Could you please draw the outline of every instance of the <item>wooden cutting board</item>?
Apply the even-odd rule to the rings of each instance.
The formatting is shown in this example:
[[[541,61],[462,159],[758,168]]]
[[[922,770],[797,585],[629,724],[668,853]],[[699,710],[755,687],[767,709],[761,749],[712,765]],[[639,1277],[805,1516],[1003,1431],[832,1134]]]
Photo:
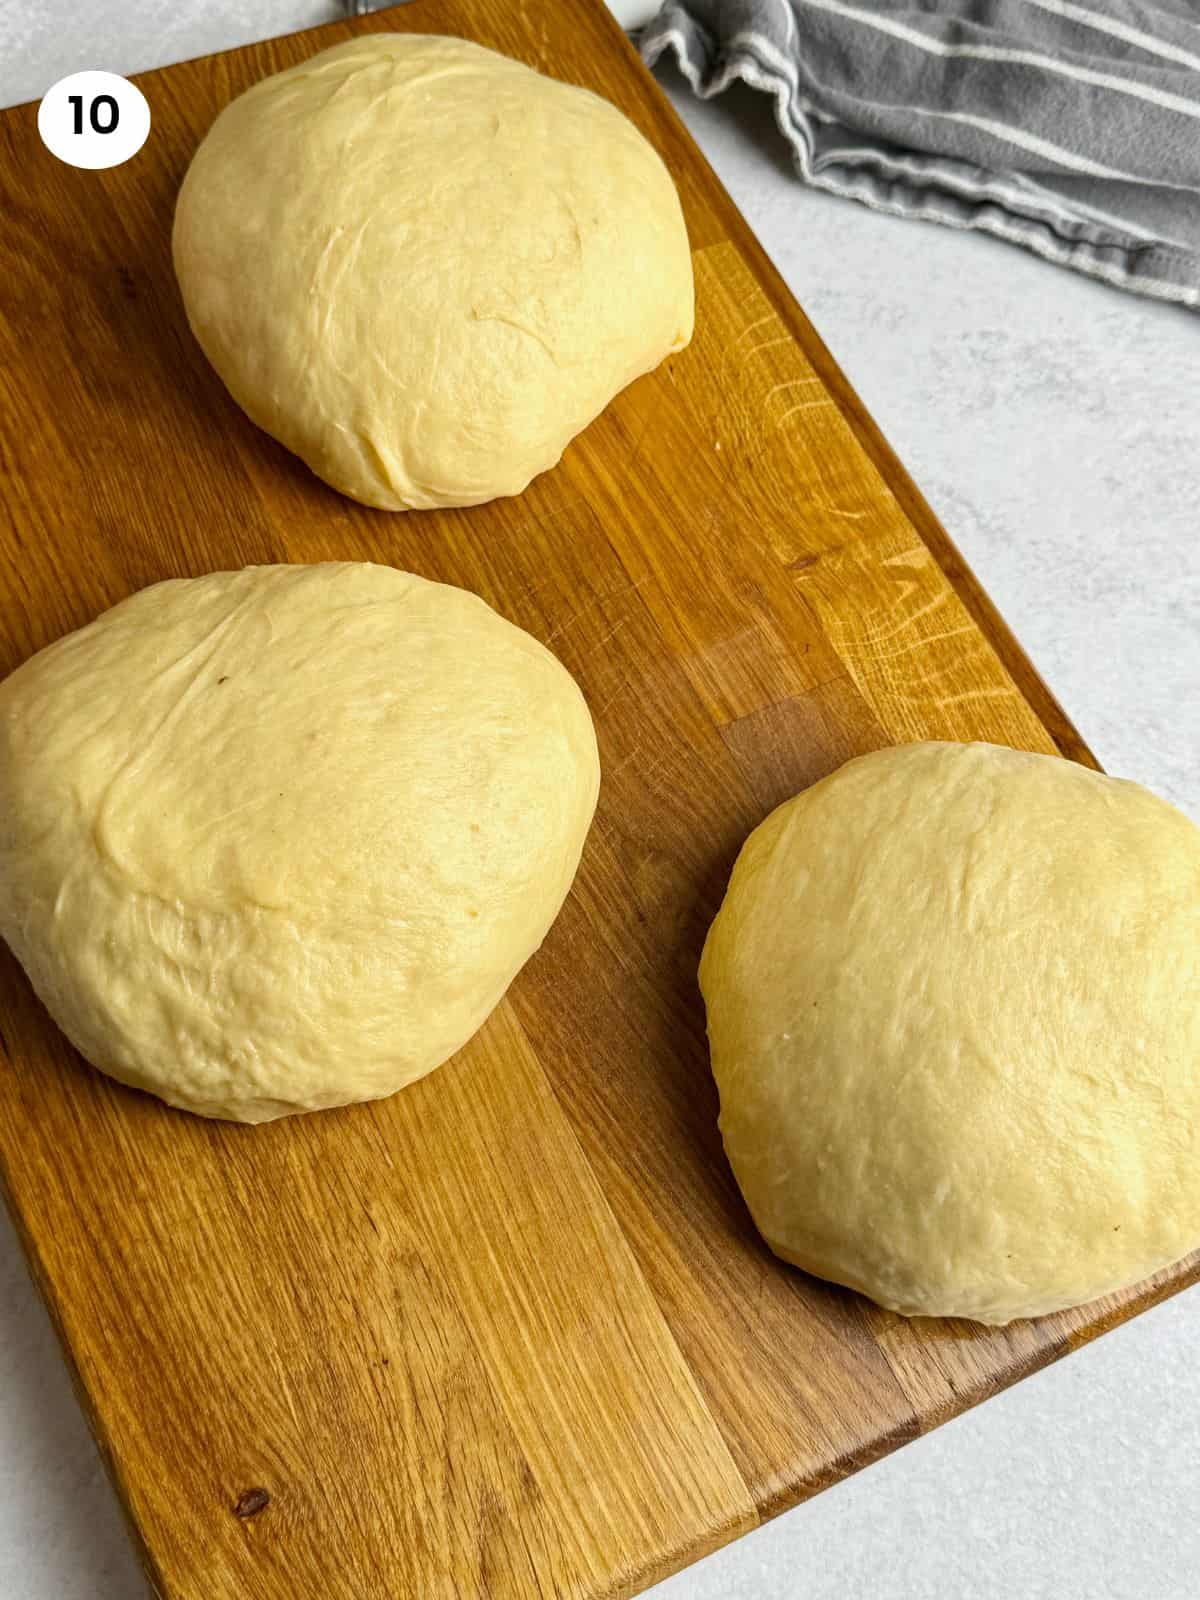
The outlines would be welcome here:
[[[1193,1280],[1197,1260],[1098,1306],[1000,1331],[901,1319],[777,1263],[758,1241],[722,1156],[694,969],[737,846],[772,805],[858,752],[913,737],[980,738],[1092,760],[908,480],[660,93],[598,1],[422,0],[397,11],[142,76],[154,127],[140,156],[109,173],[73,171],[42,150],[31,106],[0,115],[0,671],[153,580],[258,562],[369,558],[470,587],[553,648],[581,683],[597,721],[604,772],[600,809],[574,892],[552,933],[485,1028],[450,1065],[386,1102],[249,1129],[199,1121],[111,1083],[83,1066],[40,1009],[12,958],[0,951],[0,1156],[8,1200],[156,1592],[170,1600],[386,1600],[630,1595]],[[659,147],[680,184],[693,246],[699,309],[692,347],[628,390],[523,497],[457,513],[387,515],[342,500],[241,416],[189,337],[169,267],[172,199],[191,152],[222,104],[254,80],[358,31],[388,28],[463,33],[612,98]]]

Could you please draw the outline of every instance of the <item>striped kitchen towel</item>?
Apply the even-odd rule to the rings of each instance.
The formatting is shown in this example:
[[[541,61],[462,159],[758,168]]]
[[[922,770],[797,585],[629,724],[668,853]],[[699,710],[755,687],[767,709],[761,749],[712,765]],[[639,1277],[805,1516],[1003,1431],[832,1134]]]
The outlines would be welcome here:
[[[989,232],[1121,288],[1200,308],[1200,0],[748,0],[669,0],[640,36],[641,51],[650,65],[670,49],[694,90],[708,98],[739,78],[773,96],[777,119],[806,182],[888,212]]]

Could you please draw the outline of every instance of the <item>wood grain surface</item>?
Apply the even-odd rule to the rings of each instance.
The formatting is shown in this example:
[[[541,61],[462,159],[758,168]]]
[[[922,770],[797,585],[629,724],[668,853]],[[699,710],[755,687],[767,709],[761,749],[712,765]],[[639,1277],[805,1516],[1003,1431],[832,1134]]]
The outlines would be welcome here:
[[[388,1101],[249,1129],[198,1121],[86,1069],[51,1025],[7,952],[0,953],[0,1158],[8,1200],[156,1592],[168,1600],[426,1600],[628,1596],[1196,1278],[1196,1260],[1112,1301],[1004,1330],[905,1320],[775,1262],[758,1240],[722,1155],[694,969],[737,846],[771,806],[855,753],[911,737],[981,738],[1092,759],[899,466],[696,149],[598,0],[421,0],[397,11],[142,76],[154,127],[140,155],[112,172],[73,171],[43,151],[30,106],[0,117],[0,671],[150,581],[258,562],[369,558],[470,587],[553,648],[581,683],[597,721],[604,775],[600,807],[576,887],[550,936],[487,1026],[451,1064]],[[658,146],[679,182],[694,250],[698,303],[693,346],[629,389],[523,497],[464,511],[389,516],[344,501],[242,417],[189,337],[169,265],[172,201],[191,152],[222,104],[252,81],[362,29],[463,33],[612,98]]]

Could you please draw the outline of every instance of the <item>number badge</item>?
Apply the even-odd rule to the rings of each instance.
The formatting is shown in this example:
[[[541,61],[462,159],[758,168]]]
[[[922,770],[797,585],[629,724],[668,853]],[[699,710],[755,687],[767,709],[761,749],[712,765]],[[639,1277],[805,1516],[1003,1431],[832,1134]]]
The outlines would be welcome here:
[[[140,89],[128,80],[116,74],[91,69],[64,77],[49,89],[38,107],[38,130],[44,145],[60,160],[77,168],[98,169],[116,166],[130,159],[143,145],[150,131],[150,108]]]

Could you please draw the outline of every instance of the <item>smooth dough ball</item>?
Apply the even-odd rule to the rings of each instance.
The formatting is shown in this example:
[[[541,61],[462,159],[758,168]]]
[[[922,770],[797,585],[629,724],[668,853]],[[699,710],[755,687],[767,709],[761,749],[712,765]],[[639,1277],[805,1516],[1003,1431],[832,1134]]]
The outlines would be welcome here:
[[[980,744],[921,743],[861,757],[774,811],[746,841],[700,965],[726,1150],[756,1224],[775,1253],[812,1273],[850,1286],[898,1312],[1001,1323],[1084,1302],[1137,1281],[1200,1246],[1200,828],[1147,790],[1054,758]]]
[[[343,43],[257,85],[224,109],[196,154],[180,192],[173,234],[176,270],[192,329],[243,410],[337,489],[370,505],[392,510],[474,504],[522,491],[624,386],[688,343],[693,325],[693,283],[687,234],[674,185],[656,151],[613,105],[589,92],[542,76],[524,65],[458,38],[377,33]]]
[[[576,683],[550,652],[468,592],[369,563],[260,567],[153,585],[36,655],[0,685],[0,928],[49,1011],[78,1049],[101,1070],[195,1113],[250,1122],[387,1095],[436,1068],[478,1029],[547,932],[571,884],[597,799],[599,767],[592,721]]]

